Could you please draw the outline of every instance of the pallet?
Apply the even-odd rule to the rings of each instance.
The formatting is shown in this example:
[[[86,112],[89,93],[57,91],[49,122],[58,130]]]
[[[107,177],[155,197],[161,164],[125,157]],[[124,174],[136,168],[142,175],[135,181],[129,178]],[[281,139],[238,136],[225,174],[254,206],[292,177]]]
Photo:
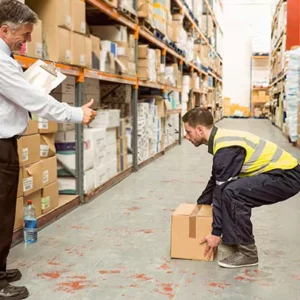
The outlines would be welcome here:
[[[139,23],[142,28],[149,33],[153,35],[154,35],[154,29],[152,25],[148,20],[149,19],[147,19],[143,17],[139,17]]]
[[[162,32],[155,28],[154,31],[154,36],[158,39],[163,42],[165,42],[165,36]]]
[[[119,7],[118,10],[119,14],[120,13],[124,16],[131,20],[132,22],[136,23],[138,18],[137,15],[137,13],[133,10],[134,9],[130,10],[125,7]]]

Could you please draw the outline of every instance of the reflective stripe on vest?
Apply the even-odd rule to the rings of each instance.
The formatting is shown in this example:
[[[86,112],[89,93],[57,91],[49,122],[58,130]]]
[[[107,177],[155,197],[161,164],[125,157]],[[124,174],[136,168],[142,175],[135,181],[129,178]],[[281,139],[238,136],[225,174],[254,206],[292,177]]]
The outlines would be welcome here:
[[[258,174],[276,169],[283,169],[285,170],[295,168],[298,164],[298,160],[289,153],[282,149],[275,144],[269,141],[261,139],[257,136],[247,132],[222,129],[219,128],[214,139],[213,154],[215,154],[219,149],[228,147],[237,146],[245,148],[246,154],[244,164],[238,177],[258,175]],[[224,182],[215,182],[219,185],[226,183]]]

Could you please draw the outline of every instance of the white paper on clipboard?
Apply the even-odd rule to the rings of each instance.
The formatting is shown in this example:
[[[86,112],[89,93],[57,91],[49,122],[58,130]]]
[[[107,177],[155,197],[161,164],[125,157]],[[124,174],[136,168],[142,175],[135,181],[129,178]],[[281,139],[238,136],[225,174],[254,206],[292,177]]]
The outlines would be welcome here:
[[[47,66],[47,64],[41,60],[37,60],[34,64],[29,67],[24,73],[24,78],[32,85],[38,88],[43,90],[48,94],[66,79],[66,76],[57,70],[56,71],[56,75],[58,76],[55,76],[41,67],[42,66]]]

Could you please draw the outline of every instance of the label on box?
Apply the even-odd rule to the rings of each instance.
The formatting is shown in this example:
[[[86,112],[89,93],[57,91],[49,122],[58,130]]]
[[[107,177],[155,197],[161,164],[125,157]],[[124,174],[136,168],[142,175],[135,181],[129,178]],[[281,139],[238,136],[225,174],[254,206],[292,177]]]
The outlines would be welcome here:
[[[23,191],[26,192],[32,189],[33,187],[33,177],[31,177],[23,179]]]
[[[72,21],[71,23],[71,17],[72,16],[68,15],[66,17],[66,24],[68,27],[72,27],[71,26]]]
[[[41,129],[47,129],[49,128],[49,124],[48,120],[40,118],[39,117],[38,128]]]
[[[44,210],[50,208],[50,196],[46,197],[43,197],[41,200],[41,209]]]
[[[40,157],[48,157],[49,153],[49,151],[50,147],[47,145],[40,145]]]
[[[123,47],[118,47],[117,51],[117,55],[120,56],[125,56],[125,48]]]
[[[35,49],[36,55],[42,56],[43,48],[42,43],[36,43],[36,51]]]
[[[80,55],[80,65],[85,65],[85,55]]]
[[[49,182],[49,170],[45,170],[43,173],[43,184],[45,184]]]
[[[86,32],[86,24],[83,20],[83,22],[81,22],[81,31],[84,35]]]
[[[28,161],[29,159],[29,152],[28,148],[23,148],[22,151],[22,161]]]
[[[66,61],[71,61],[71,51],[70,50],[66,50]]]

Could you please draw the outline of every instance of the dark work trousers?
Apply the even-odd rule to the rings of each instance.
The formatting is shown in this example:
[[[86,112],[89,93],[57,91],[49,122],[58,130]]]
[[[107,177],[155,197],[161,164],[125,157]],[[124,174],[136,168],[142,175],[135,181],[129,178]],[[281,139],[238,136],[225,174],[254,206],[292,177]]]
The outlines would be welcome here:
[[[16,202],[19,174],[19,160],[17,148],[17,138],[11,138],[9,139],[0,139],[0,288],[2,288],[8,284],[6,277],[6,263],[12,241],[16,207]]]
[[[255,243],[253,234],[251,218],[251,212],[252,208],[273,204],[287,199],[297,194],[300,190],[300,165],[291,170],[275,170],[254,176],[246,177],[238,179],[227,184],[221,192],[222,222],[222,229],[223,235],[222,239],[224,244],[233,245],[242,245],[253,244]]]

